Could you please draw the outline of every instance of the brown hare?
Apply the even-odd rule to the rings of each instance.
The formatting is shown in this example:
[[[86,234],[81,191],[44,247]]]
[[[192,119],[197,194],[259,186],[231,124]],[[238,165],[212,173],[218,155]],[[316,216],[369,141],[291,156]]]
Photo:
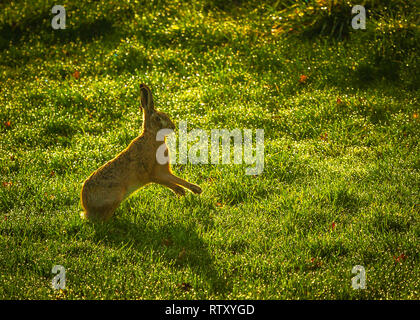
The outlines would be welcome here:
[[[81,192],[81,204],[84,211],[80,216],[93,220],[108,220],[122,201],[133,192],[149,183],[157,183],[172,189],[177,195],[185,195],[185,191],[182,187],[188,188],[193,192],[198,194],[202,192],[201,188],[172,174],[168,160],[166,164],[159,164],[156,157],[157,149],[164,144],[166,154],[169,152],[165,143],[156,139],[158,131],[162,129],[172,129],[176,127],[166,114],[155,110],[151,90],[144,84],[140,84],[141,106],[143,113],[143,132],[129,144],[129,146],[114,158],[92,173],[84,183]]]

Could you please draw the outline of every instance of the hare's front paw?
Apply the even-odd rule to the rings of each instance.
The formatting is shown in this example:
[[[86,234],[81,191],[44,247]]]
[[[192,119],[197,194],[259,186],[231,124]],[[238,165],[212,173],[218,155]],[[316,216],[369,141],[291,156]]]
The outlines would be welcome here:
[[[182,187],[178,186],[177,186],[173,188],[173,190],[177,195],[181,196],[185,196],[186,192]]]
[[[201,194],[202,193],[202,189],[198,186],[196,185],[192,185],[190,189],[191,191],[197,194]]]

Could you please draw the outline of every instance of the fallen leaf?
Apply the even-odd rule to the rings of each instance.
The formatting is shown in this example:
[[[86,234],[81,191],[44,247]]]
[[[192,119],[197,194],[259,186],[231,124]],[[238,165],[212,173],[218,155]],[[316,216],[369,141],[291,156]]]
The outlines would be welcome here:
[[[301,83],[305,83],[307,81],[308,77],[309,76],[303,75],[301,75],[299,79],[300,84]]]
[[[184,282],[182,284],[178,285],[178,288],[184,291],[190,291],[188,290],[192,289],[192,285],[188,283]]]
[[[399,263],[406,259],[407,257],[403,252],[400,256],[396,257],[395,256],[393,257],[395,262],[395,263]]]
[[[318,268],[322,265],[322,261],[319,260],[315,258],[311,258],[311,260],[310,260],[312,265],[310,267],[311,269]]]

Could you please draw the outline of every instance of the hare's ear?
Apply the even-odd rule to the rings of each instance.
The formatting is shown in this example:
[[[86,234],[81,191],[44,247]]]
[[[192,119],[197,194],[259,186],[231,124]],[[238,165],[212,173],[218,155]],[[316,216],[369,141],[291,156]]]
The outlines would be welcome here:
[[[154,104],[152,95],[151,91],[145,84],[141,84],[140,86],[141,106],[145,111],[149,112],[153,112],[154,110]]]

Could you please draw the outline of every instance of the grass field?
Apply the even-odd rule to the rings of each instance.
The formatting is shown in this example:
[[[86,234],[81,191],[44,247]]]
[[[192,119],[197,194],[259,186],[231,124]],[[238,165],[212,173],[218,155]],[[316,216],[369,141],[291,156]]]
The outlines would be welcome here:
[[[53,1],[4,1],[0,5],[0,299],[419,299],[420,272],[419,255],[419,193],[420,189],[418,27],[411,14],[417,10],[392,6],[392,1],[384,1],[394,10],[368,15],[367,30],[346,30],[350,23],[331,19],[339,28],[332,29],[329,20],[306,12],[305,5],[291,7],[292,1],[273,1],[263,5],[237,1],[227,5],[222,1],[156,1],[146,4],[141,1],[61,1],[67,12],[66,30],[53,30],[51,25]],[[262,175],[252,176],[243,174],[247,165],[173,165],[174,173],[202,187],[203,194],[177,197],[170,190],[158,185],[147,186],[123,202],[110,222],[96,224],[80,220],[80,189],[89,174],[121,151],[140,133],[142,123],[138,85],[145,82],[154,92],[156,107],[170,115],[174,122],[188,121],[188,129],[265,129],[265,166]],[[53,265],[66,267],[66,289],[54,290],[51,285]],[[366,289],[352,289],[352,267],[362,265],[366,271]]]

